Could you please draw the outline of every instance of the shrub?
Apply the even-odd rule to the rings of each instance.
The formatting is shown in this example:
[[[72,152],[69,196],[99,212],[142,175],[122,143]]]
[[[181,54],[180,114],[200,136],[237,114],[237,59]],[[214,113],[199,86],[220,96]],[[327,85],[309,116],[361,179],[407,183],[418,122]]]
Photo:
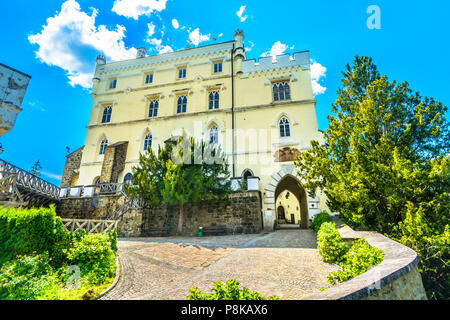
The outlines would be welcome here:
[[[327,211],[323,211],[318,214],[314,216],[311,226],[311,228],[318,232],[322,224],[326,222],[330,222],[331,220],[331,218]]]
[[[321,225],[317,236],[318,240],[318,249],[319,253],[322,257],[322,261],[329,263],[336,263],[340,261],[345,253],[349,250],[347,247],[334,224],[335,223],[330,222],[326,222]]]
[[[104,234],[92,234],[83,236],[80,240],[74,242],[73,246],[68,253],[68,258],[71,265],[76,265],[80,268],[81,276],[83,277],[87,277],[88,282],[94,285],[97,285],[102,283],[115,274],[116,265],[115,262],[115,255],[111,248],[111,242],[108,235]]]
[[[229,280],[224,284],[220,281],[214,282],[214,286],[210,293],[204,293],[195,287],[189,290],[190,294],[186,299],[189,300],[278,300],[278,298],[274,296],[267,298],[262,297],[261,293],[250,291],[247,287],[239,288],[240,282],[235,280]]]
[[[31,209],[27,210],[19,209],[4,209],[0,210],[0,265],[13,258],[18,255],[29,255],[34,253],[39,254],[47,251],[52,257],[53,254],[58,255],[55,250],[60,251],[62,246],[68,246],[68,242],[67,233],[64,228],[60,218],[56,216],[55,207],[51,206],[50,208]]]
[[[48,263],[49,257],[46,252],[41,255],[29,256],[19,256],[13,261],[7,262],[0,270],[0,300],[30,300],[42,298],[50,292],[54,292],[58,286],[58,278]]]
[[[334,285],[338,282],[342,282],[353,278],[367,271],[372,266],[380,264],[383,260],[383,251],[375,247],[370,246],[365,239],[362,238],[355,241],[355,242],[339,263],[343,270],[332,272],[328,277],[328,282]]]

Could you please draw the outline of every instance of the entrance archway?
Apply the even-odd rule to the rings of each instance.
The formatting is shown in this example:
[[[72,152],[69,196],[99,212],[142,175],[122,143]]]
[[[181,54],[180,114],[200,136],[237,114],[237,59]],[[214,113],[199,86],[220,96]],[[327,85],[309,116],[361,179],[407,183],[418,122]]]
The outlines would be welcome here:
[[[308,228],[308,209],[307,196],[306,192],[299,184],[299,182],[296,177],[289,174],[283,177],[278,183],[274,193],[274,198],[276,202],[280,194],[286,190],[290,192],[291,196],[295,197],[299,204],[300,216],[300,220],[299,224],[300,228]],[[290,220],[290,215],[289,217],[285,217]]]

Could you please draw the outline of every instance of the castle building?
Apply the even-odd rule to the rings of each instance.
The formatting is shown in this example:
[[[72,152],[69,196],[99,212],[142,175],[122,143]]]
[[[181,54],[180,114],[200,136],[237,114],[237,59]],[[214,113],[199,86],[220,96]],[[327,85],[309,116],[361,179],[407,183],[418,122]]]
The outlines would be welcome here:
[[[307,228],[312,216],[325,206],[322,197],[310,198],[305,190],[299,186],[299,177],[294,166],[294,160],[299,153],[309,148],[311,140],[323,141],[318,127],[315,110],[316,101],[312,92],[309,51],[305,51],[273,57],[262,57],[257,60],[247,58],[244,46],[244,33],[240,30],[236,30],[233,41],[220,43],[152,56],[147,56],[145,49],[139,49],[135,60],[106,63],[104,56],[98,56],[92,91],[93,104],[84,146],[67,156],[61,187],[82,186],[110,183],[120,183],[132,179],[131,168],[138,163],[139,155],[150,147],[155,151],[167,141],[186,133],[196,139],[220,145],[228,159],[234,188],[240,180],[244,189],[261,191],[264,224],[266,229],[272,229],[279,216],[277,200],[286,189],[297,202],[289,205],[295,208],[295,223]]]

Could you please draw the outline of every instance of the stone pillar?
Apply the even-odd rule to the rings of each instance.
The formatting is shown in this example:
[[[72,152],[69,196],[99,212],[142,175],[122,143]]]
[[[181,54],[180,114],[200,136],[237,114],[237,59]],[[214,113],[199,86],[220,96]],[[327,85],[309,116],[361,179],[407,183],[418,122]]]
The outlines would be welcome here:
[[[70,187],[74,178],[79,172],[84,146],[80,148],[71,153],[66,156],[66,160],[62,177],[60,187]]]

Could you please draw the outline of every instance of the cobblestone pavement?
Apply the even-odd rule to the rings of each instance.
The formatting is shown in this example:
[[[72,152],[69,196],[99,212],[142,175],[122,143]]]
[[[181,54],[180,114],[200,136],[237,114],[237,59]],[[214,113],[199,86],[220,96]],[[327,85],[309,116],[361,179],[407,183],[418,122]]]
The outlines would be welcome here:
[[[118,239],[119,255],[122,266],[122,276],[115,288],[101,299],[155,299],[160,300],[185,299],[190,288],[196,287],[205,292],[209,292],[213,285],[212,282],[235,279],[251,290],[260,292],[265,296],[275,295],[282,299],[298,299],[315,292],[326,285],[327,275],[331,272],[337,270],[336,266],[323,263],[320,258],[316,249],[316,234],[311,230],[290,229],[292,230],[280,230],[269,234],[187,238],[174,237],[164,238],[148,238]]]

